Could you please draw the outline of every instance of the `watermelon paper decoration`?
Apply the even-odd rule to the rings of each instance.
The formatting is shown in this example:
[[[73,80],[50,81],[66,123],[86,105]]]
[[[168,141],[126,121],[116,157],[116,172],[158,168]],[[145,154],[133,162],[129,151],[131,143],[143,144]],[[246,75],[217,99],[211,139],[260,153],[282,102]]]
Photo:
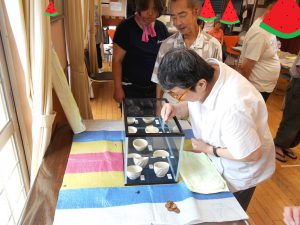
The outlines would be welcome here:
[[[300,7],[296,4],[295,0],[278,0],[271,10],[265,17],[262,22],[261,21],[260,27],[273,34],[277,36],[282,38],[287,39],[293,38],[300,35]]]
[[[45,13],[45,15],[54,17],[55,16],[58,14],[56,10],[52,1],[50,1],[47,8],[46,9],[44,13]]]
[[[216,17],[210,1],[211,0],[205,0],[204,4],[199,17],[198,18],[206,22],[212,21],[216,19]]]
[[[236,24],[240,22],[237,15],[232,3],[232,1],[230,0],[228,3],[228,4],[224,13],[223,14],[223,15],[220,21],[222,23],[230,25]]]

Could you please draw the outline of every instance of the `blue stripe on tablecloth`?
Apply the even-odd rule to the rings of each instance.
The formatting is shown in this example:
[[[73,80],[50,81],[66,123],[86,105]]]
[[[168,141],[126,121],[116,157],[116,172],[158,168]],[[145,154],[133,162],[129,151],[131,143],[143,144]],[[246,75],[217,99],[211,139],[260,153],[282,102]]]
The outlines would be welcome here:
[[[187,130],[183,130],[184,134],[185,134],[185,138],[188,139],[194,138],[194,135],[192,129],[185,129]]]
[[[73,142],[88,142],[105,140],[110,141],[122,141],[124,138],[124,131],[86,131],[81,133],[73,135]]]
[[[164,203],[169,200],[176,202],[192,197],[201,200],[207,200],[227,198],[233,197],[233,194],[229,192],[225,192],[213,194],[202,194],[190,192],[183,181],[177,184],[134,186],[102,188],[89,188],[79,189],[61,190],[59,194],[57,205],[57,209],[91,208],[101,208],[146,203]]]

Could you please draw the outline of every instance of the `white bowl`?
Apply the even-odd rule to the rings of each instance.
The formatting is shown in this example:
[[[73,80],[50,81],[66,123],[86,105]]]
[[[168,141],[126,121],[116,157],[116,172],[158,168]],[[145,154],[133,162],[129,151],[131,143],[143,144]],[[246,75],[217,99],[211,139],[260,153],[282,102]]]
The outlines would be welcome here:
[[[130,125],[134,123],[135,122],[135,118],[133,117],[127,117],[127,121],[128,125]]]
[[[143,170],[141,166],[135,165],[130,165],[132,166],[128,166],[127,169],[127,177],[132,180],[134,180],[138,178],[139,177],[140,177],[142,170]]]
[[[159,128],[156,127],[152,125],[148,125],[150,126],[146,126],[145,131],[147,133],[158,133],[159,132]]]
[[[133,160],[135,165],[142,166],[140,167],[145,168],[148,163],[149,159],[149,157],[134,157]]]
[[[137,153],[129,153],[127,156],[127,158],[137,158],[141,157],[141,155]]]
[[[134,148],[138,151],[142,151],[146,149],[148,145],[148,142],[144,139],[138,138],[134,140],[133,143]]]
[[[154,171],[157,177],[164,177],[167,173],[169,169],[169,163],[160,161],[161,162],[158,162],[154,163]]]
[[[137,128],[133,126],[128,126],[128,133],[136,133],[137,132]]]
[[[153,157],[156,158],[160,157],[164,158],[169,157],[170,154],[166,151],[164,150],[156,150],[155,152],[154,150]]]
[[[148,124],[153,122],[155,119],[155,117],[143,117],[143,119],[142,120],[146,123]]]

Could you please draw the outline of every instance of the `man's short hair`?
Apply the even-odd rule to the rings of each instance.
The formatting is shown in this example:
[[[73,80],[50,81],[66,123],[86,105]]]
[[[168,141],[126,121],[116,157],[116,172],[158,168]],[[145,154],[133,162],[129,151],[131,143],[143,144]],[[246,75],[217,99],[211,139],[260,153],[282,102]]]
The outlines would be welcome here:
[[[199,8],[200,6],[200,1],[198,0],[185,0],[187,1],[187,5],[189,9],[190,7],[192,9],[198,6]],[[171,0],[171,3],[173,3],[177,1],[178,0]]]
[[[204,79],[208,82],[212,81],[215,69],[211,66],[194,51],[189,49],[183,48],[172,49],[166,53],[161,62],[158,69],[158,78],[159,82],[163,89],[170,90],[176,87],[183,88],[181,89],[191,88],[191,90],[195,90],[196,85],[200,79]]]
[[[135,0],[135,8],[136,12],[140,12],[148,9],[149,7],[149,0]],[[155,9],[156,9],[158,13],[158,18],[161,15],[164,9],[164,7],[162,1],[163,0],[153,0]]]

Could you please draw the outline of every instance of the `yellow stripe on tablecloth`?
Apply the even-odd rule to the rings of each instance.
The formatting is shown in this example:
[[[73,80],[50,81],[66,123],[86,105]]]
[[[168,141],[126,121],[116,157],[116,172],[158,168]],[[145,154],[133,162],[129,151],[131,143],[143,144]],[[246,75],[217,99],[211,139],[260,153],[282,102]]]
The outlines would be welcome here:
[[[123,172],[94,172],[92,173],[83,173],[69,174],[65,174],[64,177],[62,185],[61,190],[66,189],[91,188],[100,187],[108,187],[115,186],[113,187],[120,186],[124,186],[124,176]]]
[[[92,153],[107,152],[105,151],[114,152],[122,152],[122,142],[118,141],[94,141],[92,142],[73,142],[71,147],[71,151],[70,154],[77,154]]]

